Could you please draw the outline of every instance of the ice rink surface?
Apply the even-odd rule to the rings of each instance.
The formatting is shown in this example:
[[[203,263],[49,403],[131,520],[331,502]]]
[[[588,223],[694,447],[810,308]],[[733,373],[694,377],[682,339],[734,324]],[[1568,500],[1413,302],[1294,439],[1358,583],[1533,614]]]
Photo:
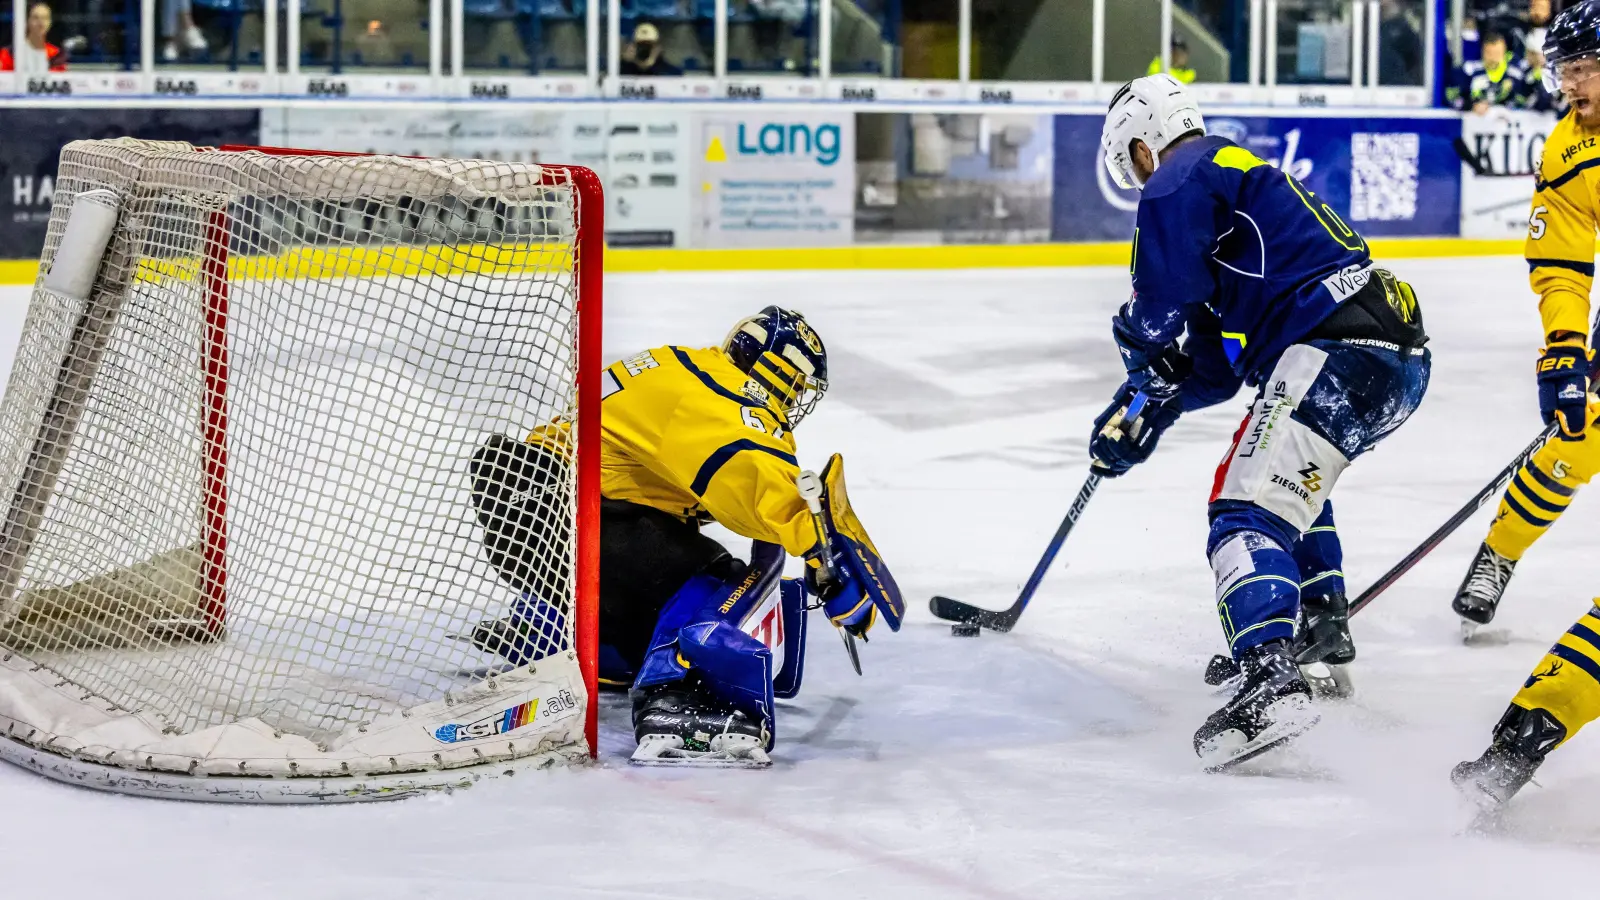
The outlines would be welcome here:
[[[1192,732],[1222,700],[1200,681],[1205,659],[1223,648],[1204,551],[1210,478],[1248,397],[1179,422],[1148,465],[1102,488],[1016,632],[959,640],[925,611],[936,592],[999,608],[1011,602],[1085,475],[1087,430],[1121,376],[1107,321],[1129,290],[1125,270],[1086,270],[622,276],[607,279],[606,358],[666,343],[714,345],[736,319],[772,302],[803,310],[830,347],[833,390],[797,433],[803,463],[818,468],[833,451],[845,454],[852,498],[912,605],[903,631],[874,630],[857,679],[825,619],[813,618],[805,691],[780,709],[775,768],[765,772],[669,772],[628,767],[625,705],[603,709],[603,766],[524,776],[446,797],[343,808],[239,808],[138,800],[65,787],[0,767],[0,863],[7,896],[179,898],[820,898],[1502,898],[1564,886],[1583,892],[1600,871],[1600,738],[1583,734],[1553,756],[1512,808],[1493,822],[1476,818],[1448,784],[1449,767],[1482,751],[1493,723],[1542,651],[1600,594],[1600,501],[1580,501],[1524,561],[1496,623],[1464,647],[1448,603],[1492,513],[1486,510],[1355,621],[1357,698],[1323,705],[1323,724],[1296,744],[1224,776],[1201,773],[1190,746]],[[1417,417],[1343,476],[1335,500],[1353,593],[1366,585],[1462,504],[1540,430],[1532,374],[1540,326],[1520,258],[1391,262],[1418,290],[1436,358],[1433,385]],[[0,292],[0,368],[8,368],[28,292]]]

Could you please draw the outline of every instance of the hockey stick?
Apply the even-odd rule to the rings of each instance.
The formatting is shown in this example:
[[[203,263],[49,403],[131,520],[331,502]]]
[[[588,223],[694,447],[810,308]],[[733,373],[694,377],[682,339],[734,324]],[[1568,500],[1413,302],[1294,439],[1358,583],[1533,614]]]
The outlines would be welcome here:
[[[1364,591],[1351,603],[1349,614],[1354,615],[1394,584],[1471,517],[1488,501],[1503,492],[1518,470],[1558,432],[1558,423],[1553,422],[1485,487],[1421,544]],[[1591,381],[1600,376],[1600,358],[1590,362],[1589,374]],[[1600,319],[1597,320],[1590,346],[1600,339]]]
[[[1486,503],[1503,492],[1508,484],[1531,457],[1555,435],[1558,425],[1553,423],[1448,520],[1410,553],[1351,602],[1349,612],[1352,616],[1359,612],[1406,574],[1469,519]]]
[[[1029,603],[1102,480],[1101,475],[1091,471],[1016,600],[1009,608],[1001,611],[987,610],[943,596],[934,596],[930,602],[930,609],[933,615],[941,619],[1004,633],[1012,629]],[[1126,421],[1137,421],[1146,406],[1147,398],[1140,392],[1134,397],[1123,417],[1107,423],[1107,429],[1116,430]]]

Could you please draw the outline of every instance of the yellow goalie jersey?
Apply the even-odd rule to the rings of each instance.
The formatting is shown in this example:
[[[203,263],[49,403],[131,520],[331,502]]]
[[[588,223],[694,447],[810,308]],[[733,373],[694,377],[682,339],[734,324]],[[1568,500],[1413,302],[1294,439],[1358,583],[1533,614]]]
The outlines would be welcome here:
[[[780,544],[790,554],[799,558],[814,548],[818,540],[811,516],[795,485],[799,470],[793,438],[771,397],[733,364],[720,348],[689,349],[670,345],[650,350],[611,365],[603,375],[601,496],[648,506],[689,520],[709,517],[743,537]]]
[[[1600,190],[1600,130],[1585,129],[1571,112],[1559,122],[1544,145],[1525,247],[1532,288],[1539,296],[1545,338],[1564,331],[1587,337],[1589,328],[1590,294],[1595,272],[1596,197]]]

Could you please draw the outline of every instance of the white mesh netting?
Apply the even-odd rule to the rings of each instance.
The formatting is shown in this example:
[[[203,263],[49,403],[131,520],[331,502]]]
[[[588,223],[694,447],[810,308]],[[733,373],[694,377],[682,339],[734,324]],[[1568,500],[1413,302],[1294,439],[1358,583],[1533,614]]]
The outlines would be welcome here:
[[[485,560],[468,464],[490,434],[521,438],[544,424],[545,447],[571,459],[576,399],[577,292],[573,280],[578,192],[563,169],[492,162],[222,152],[126,140],[77,142],[64,149],[42,269],[83,263],[56,257],[75,199],[96,188],[115,192],[116,228],[85,299],[37,285],[0,416],[0,699],[1,754],[55,776],[155,794],[205,775],[203,792],[269,799],[392,794],[473,765],[577,759],[584,755],[584,693],[572,636],[575,487],[570,465],[537,505],[538,592],[564,606],[528,666],[509,670],[462,638],[481,622],[506,615],[518,595]],[[317,776],[366,777],[369,787],[316,786]]]

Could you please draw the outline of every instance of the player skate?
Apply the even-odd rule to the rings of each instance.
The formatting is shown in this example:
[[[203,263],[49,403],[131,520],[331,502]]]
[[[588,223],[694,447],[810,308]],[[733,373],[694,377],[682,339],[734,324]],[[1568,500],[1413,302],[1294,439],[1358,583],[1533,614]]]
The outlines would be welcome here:
[[[1567,738],[1566,728],[1544,709],[1528,709],[1512,704],[1496,726],[1492,744],[1477,760],[1462,762],[1452,769],[1451,778],[1457,788],[1472,801],[1486,807],[1496,807],[1507,802],[1529,782],[1548,753]]]
[[[1327,689],[1341,690],[1331,668],[1353,660],[1340,545],[1330,496],[1347,466],[1405,423],[1423,399],[1432,365],[1419,304],[1412,287],[1372,261],[1366,241],[1305,187],[1237,143],[1206,133],[1205,121],[1185,86],[1165,74],[1130,81],[1114,95],[1101,136],[1105,165],[1119,186],[1139,189],[1132,297],[1113,318],[1112,331],[1128,377],[1090,433],[1095,471],[1116,478],[1150,457],[1164,432],[1188,412],[1229,401],[1246,382],[1259,387],[1212,485],[1208,544],[1218,616],[1241,678],[1233,699],[1196,734],[1195,749],[1213,770],[1258,755],[1314,725],[1310,686],[1294,664],[1300,659]],[[1130,427],[1106,428],[1109,422],[1141,406]],[[1208,668],[1208,682],[1226,674],[1226,660]]]
[[[1240,661],[1242,677],[1236,692],[1226,705],[1210,716],[1194,736],[1194,748],[1208,772],[1218,772],[1262,754],[1289,741],[1313,727],[1321,718],[1313,706],[1311,691],[1282,641],[1273,641],[1251,648]]]
[[[1491,622],[1515,569],[1516,561],[1501,556],[1485,542],[1480,547],[1452,604],[1452,608],[1462,620],[1461,626],[1464,639],[1472,637],[1477,628]]]
[[[771,761],[767,751],[772,739],[765,724],[722,700],[695,679],[687,679],[682,682],[646,689],[635,699],[634,722],[638,746],[632,757],[634,763],[644,765],[683,765],[703,767],[736,767],[757,768],[769,766]]]
[[[1344,592],[1340,592],[1314,596],[1303,595],[1296,636],[1291,653],[1301,672],[1316,697],[1343,699],[1352,696],[1354,691],[1347,667],[1356,658],[1356,648],[1349,630],[1349,604]]]

